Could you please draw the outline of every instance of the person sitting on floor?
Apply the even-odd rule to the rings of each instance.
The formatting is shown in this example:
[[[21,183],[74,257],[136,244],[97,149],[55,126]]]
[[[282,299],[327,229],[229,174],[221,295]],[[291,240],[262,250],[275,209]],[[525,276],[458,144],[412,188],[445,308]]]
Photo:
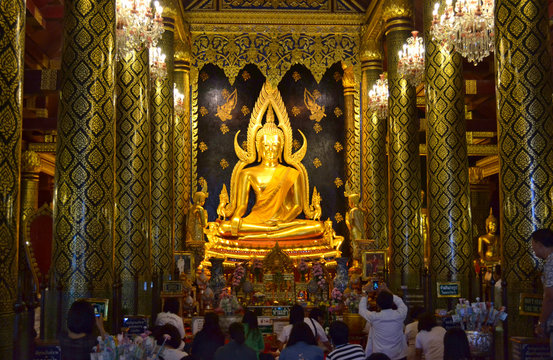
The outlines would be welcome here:
[[[163,346],[163,350],[160,356],[160,359],[165,360],[182,360],[187,358],[188,354],[180,349],[182,345],[182,339],[181,341],[179,330],[174,326],[170,324],[165,324],[165,325],[154,328],[154,336],[158,345]]]
[[[101,315],[95,316],[94,308],[89,302],[82,300],[78,300],[73,303],[68,311],[67,320],[67,325],[68,331],[61,334],[60,338],[61,356],[62,360],[89,360],[94,347],[98,344],[97,335],[93,334],[95,324],[98,330],[103,339],[106,334],[103,325],[103,320]]]
[[[329,330],[330,337],[335,349],[327,355],[327,360],[365,360],[365,353],[362,347],[358,344],[349,344],[349,329],[346,323],[339,321],[335,321],[331,323]]]
[[[287,345],[280,355],[279,360],[296,360],[300,359],[307,360],[323,360],[324,356],[323,350],[318,347],[313,334],[308,325],[304,322],[298,322],[293,325]]]
[[[245,344],[255,351],[258,359],[260,358],[260,353],[264,350],[265,346],[263,336],[258,326],[258,321],[257,316],[253,311],[247,310],[244,314],[242,322],[244,329],[246,339]]]
[[[159,313],[156,318],[155,325],[157,326],[161,326],[166,324],[170,324],[176,327],[179,332],[180,337],[182,340],[185,336],[185,332],[183,320],[178,314],[180,305],[179,301],[175,298],[167,298],[164,303],[163,312]]]
[[[289,320],[289,324],[284,326],[281,331],[277,338],[279,350],[283,351],[282,350],[289,340],[290,334],[294,324],[300,322],[304,322],[304,310],[302,306],[298,304],[294,304],[290,310]]]
[[[235,322],[230,325],[229,330],[231,340],[228,344],[224,346],[219,348],[215,353],[214,360],[257,360],[257,353],[245,344],[245,336],[243,324]]]
[[[224,345],[225,341],[225,337],[220,327],[218,316],[214,313],[206,313],[204,319],[204,324],[202,330],[197,333],[194,338],[191,349],[191,354],[194,360],[213,360],[216,350]]]
[[[433,313],[424,313],[419,318],[418,328],[419,332],[416,337],[416,353],[417,359],[422,359],[422,354],[424,354],[424,360],[442,360],[444,351],[444,337],[446,330],[442,327],[437,325],[435,317]]]
[[[321,324],[324,322],[324,315],[321,309],[317,308],[313,308],[310,312],[308,318],[304,318],[304,320],[311,329],[317,342],[318,346],[324,350],[331,351],[331,346],[327,336]]]

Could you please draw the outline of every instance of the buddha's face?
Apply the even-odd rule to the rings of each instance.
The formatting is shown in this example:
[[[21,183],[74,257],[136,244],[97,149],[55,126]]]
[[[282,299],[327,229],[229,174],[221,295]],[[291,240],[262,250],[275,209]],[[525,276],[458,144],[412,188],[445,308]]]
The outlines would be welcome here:
[[[495,234],[495,233],[497,229],[497,225],[495,221],[491,221],[488,225],[488,229],[489,233],[494,234]]]
[[[271,161],[278,160],[279,156],[281,152],[281,142],[277,133],[272,135],[263,135],[261,142],[261,149],[259,149],[262,160],[267,160]]]

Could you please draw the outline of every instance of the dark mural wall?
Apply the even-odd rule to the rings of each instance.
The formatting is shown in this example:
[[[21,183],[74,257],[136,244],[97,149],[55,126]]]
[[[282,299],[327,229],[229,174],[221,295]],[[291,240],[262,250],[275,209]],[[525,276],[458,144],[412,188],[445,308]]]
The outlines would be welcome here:
[[[285,75],[278,86],[290,119],[294,138],[293,151],[298,150],[302,144],[302,138],[298,130],[303,132],[307,140],[307,154],[302,161],[309,175],[310,189],[309,194],[311,199],[314,185],[321,195],[323,212],[321,220],[332,219],[337,234],[346,235],[346,228],[344,218],[347,210],[344,195],[344,102],[341,65],[337,63],[328,69],[318,85],[310,71],[302,65],[294,65]],[[241,146],[246,139],[247,128],[252,109],[266,79],[255,65],[250,64],[242,68],[232,87],[221,69],[209,63],[200,70],[198,82],[198,179],[206,179],[208,186],[209,196],[205,205],[211,222],[217,218],[216,209],[219,202],[219,194],[224,183],[230,189],[230,180],[233,168],[238,160],[234,151],[234,135],[240,130],[238,141]],[[250,197],[250,202],[254,200],[253,192]]]

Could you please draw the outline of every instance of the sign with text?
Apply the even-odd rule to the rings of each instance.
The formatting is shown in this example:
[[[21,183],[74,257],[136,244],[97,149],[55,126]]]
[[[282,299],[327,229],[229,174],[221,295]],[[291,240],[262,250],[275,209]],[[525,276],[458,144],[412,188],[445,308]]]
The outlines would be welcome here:
[[[40,345],[36,347],[34,355],[33,360],[61,360],[61,347],[58,345]]]
[[[541,312],[543,298],[540,294],[526,293],[520,294],[519,311],[519,315],[536,316],[540,316]]]
[[[287,317],[289,316],[290,308],[289,306],[276,306],[272,308],[272,316],[277,317]]]
[[[139,335],[143,333],[148,327],[148,319],[146,316],[138,315],[126,315],[123,319],[123,327],[128,328],[128,334],[135,335]]]
[[[440,298],[446,298],[450,297],[453,298],[460,297],[461,295],[461,289],[460,282],[438,282],[437,285],[437,297]]]

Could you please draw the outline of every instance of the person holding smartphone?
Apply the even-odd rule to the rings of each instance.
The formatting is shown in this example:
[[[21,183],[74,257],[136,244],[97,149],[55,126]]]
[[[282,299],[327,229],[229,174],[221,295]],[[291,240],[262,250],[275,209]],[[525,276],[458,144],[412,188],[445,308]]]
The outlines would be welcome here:
[[[90,360],[90,354],[98,343],[97,334],[93,334],[95,325],[103,339],[106,334],[103,325],[103,318],[101,313],[95,314],[95,310],[91,304],[84,300],[78,300],[73,303],[69,310],[67,317],[67,332],[61,333],[60,338],[61,356],[62,360]]]
[[[401,360],[406,358],[407,352],[407,346],[403,332],[403,326],[408,310],[401,298],[391,293],[386,284],[377,282],[373,282],[368,284],[363,290],[365,295],[361,298],[359,305],[359,314],[368,321],[371,327],[368,338],[366,350],[367,357],[373,353],[384,353],[392,360]],[[371,290],[378,292],[376,301],[380,311],[369,311],[367,308],[367,297],[366,293]]]

